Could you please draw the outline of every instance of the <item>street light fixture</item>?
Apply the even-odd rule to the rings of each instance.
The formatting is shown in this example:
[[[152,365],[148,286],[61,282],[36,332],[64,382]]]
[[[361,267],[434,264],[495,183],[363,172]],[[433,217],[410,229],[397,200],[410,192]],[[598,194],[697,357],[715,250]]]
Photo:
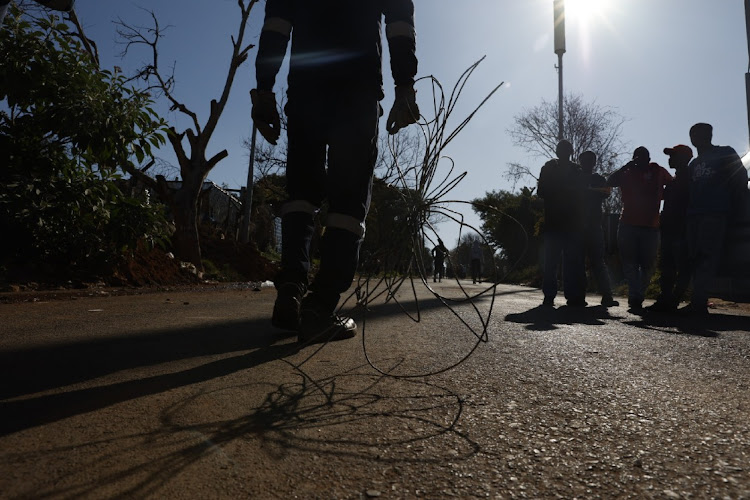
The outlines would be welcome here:
[[[558,64],[556,67],[558,71],[558,141],[563,140],[563,59],[563,55],[566,51],[565,44],[565,11],[564,0],[554,0],[554,51],[558,57]],[[745,0],[747,4],[750,0]]]

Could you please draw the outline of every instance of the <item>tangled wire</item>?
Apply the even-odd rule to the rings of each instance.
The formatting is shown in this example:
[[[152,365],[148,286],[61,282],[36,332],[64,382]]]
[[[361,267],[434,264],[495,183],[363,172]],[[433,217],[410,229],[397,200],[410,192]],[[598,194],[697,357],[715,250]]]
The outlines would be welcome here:
[[[432,88],[434,118],[418,122],[424,147],[420,159],[412,164],[400,164],[395,135],[389,139],[389,150],[396,174],[387,187],[396,194],[406,215],[399,225],[398,234],[389,235],[388,242],[375,253],[364,257],[360,264],[362,271],[352,292],[341,304],[338,311],[347,315],[361,315],[362,342],[366,359],[370,366],[380,374],[405,378],[425,377],[448,371],[468,359],[479,346],[488,341],[488,329],[495,300],[497,284],[503,279],[493,261],[491,267],[491,284],[480,291],[466,289],[456,276],[455,281],[461,294],[457,297],[445,296],[428,282],[429,261],[424,249],[439,240],[435,226],[438,222],[450,221],[459,225],[458,242],[464,232],[473,231],[487,244],[486,240],[479,230],[466,222],[460,212],[451,208],[452,204],[477,205],[473,202],[445,199],[468,173],[455,173],[456,165],[451,158],[443,155],[444,150],[468,124],[477,112],[505,83],[500,83],[453,129],[449,131],[448,123],[470,76],[484,59],[483,57],[468,68],[459,78],[447,100],[442,85],[434,76],[421,77],[417,82],[427,82]],[[417,290],[418,286],[423,287],[465,327],[475,338],[473,345],[459,360],[427,372],[394,375],[392,370],[380,369],[369,356],[366,330],[369,307],[377,302],[384,304],[393,303],[413,322],[418,323],[422,319]],[[407,288],[414,312],[410,312],[396,294]],[[465,313],[466,305],[470,306],[469,315],[479,321],[480,329],[471,325]],[[489,301],[489,307],[480,309],[477,303],[480,298]],[[322,345],[297,366],[301,366],[321,349]],[[509,218],[494,207],[483,207]],[[439,172],[447,162],[447,172],[439,176]],[[453,265],[449,254],[448,259],[449,266]],[[522,225],[515,221],[519,228],[523,231]]]

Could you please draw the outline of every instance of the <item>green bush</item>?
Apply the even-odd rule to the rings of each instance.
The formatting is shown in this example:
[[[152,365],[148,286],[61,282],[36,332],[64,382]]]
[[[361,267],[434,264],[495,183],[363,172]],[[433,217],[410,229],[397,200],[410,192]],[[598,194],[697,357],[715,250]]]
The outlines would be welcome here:
[[[124,195],[117,186],[121,166],[151,156],[151,146],[163,145],[162,122],[149,107],[149,95],[127,87],[124,78],[100,69],[63,24],[54,19],[28,20],[13,6],[0,33],[0,53],[4,54],[0,74],[0,230],[7,242],[0,251],[0,272],[7,275],[20,268],[30,270],[36,280],[53,275],[57,278],[104,274],[141,240],[154,244],[165,241],[167,227],[161,206]]]

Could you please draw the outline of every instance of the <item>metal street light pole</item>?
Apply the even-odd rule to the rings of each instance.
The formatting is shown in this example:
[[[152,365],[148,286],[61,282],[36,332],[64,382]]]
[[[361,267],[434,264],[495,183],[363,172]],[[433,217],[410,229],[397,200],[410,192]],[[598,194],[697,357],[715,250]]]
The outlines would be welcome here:
[[[748,130],[750,133],[750,62],[748,66],[748,71],[745,75],[746,95],[746,103],[748,114]],[[748,54],[750,58],[750,0],[745,0],[744,2],[746,22],[746,35],[748,46]]]
[[[564,0],[554,0],[554,51],[558,57],[558,63],[557,67],[558,73],[558,141],[563,140],[563,55],[566,51],[565,46],[565,15]],[[750,1],[746,0],[746,3]]]
[[[245,195],[242,201],[242,222],[240,230],[240,243],[250,243],[250,226],[254,181],[254,164],[256,144],[257,128],[254,122],[253,123],[251,138],[250,157]]]

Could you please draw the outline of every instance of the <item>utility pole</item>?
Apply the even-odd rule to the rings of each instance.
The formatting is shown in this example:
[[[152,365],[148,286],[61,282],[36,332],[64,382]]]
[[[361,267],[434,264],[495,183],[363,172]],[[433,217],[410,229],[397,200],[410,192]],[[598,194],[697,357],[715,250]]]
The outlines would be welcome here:
[[[554,51],[558,57],[558,63],[556,67],[558,71],[558,141],[563,140],[563,55],[566,51],[565,44],[565,15],[564,0],[554,0]],[[750,0],[745,0],[746,6]]]
[[[746,97],[746,103],[748,114],[748,130],[750,133],[750,61],[748,67],[748,71],[745,75]],[[748,54],[750,58],[750,0],[745,0],[744,3],[746,23],[746,35],[748,46]]]
[[[244,199],[242,201],[242,222],[240,230],[240,243],[250,243],[250,223],[253,193],[254,173],[254,164],[256,144],[257,128],[254,122],[251,134],[251,142],[249,163],[247,181]]]

